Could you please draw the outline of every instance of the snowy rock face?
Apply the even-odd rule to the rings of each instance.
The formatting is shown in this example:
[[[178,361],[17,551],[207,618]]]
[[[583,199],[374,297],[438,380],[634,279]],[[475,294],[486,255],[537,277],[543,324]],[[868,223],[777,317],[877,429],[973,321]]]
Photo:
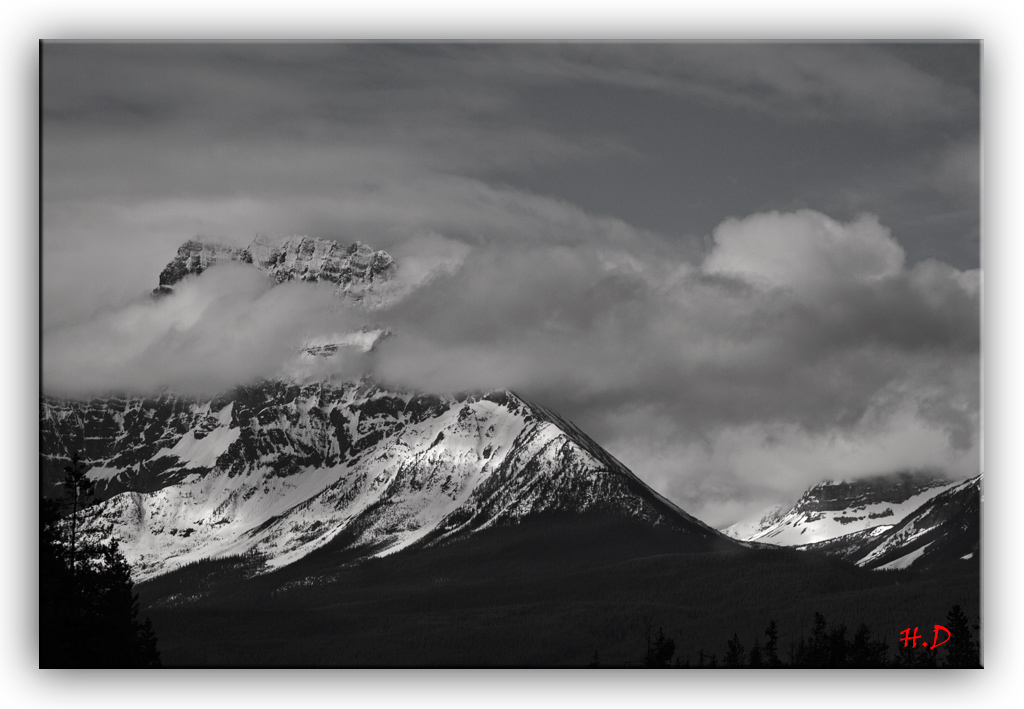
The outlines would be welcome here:
[[[878,570],[898,569],[938,562],[977,560],[980,552],[980,529],[981,475],[946,489],[931,499],[877,538],[846,553],[845,557],[861,566]]]
[[[153,291],[154,295],[162,295],[172,293],[174,285],[189,275],[198,275],[214,264],[225,261],[234,261],[252,263],[251,255],[247,249],[238,249],[216,244],[209,244],[194,240],[188,240],[179,248],[175,257],[163,270],[159,276],[159,286]]]
[[[81,450],[101,498],[100,525],[108,525],[141,580],[204,558],[255,551],[265,556],[268,569],[285,565],[328,543],[352,550],[355,558],[392,553],[417,543],[430,543],[543,512],[609,512],[657,525],[670,524],[712,541],[720,536],[647,488],[632,473],[567,421],[506,391],[464,398],[426,396],[383,390],[369,383],[297,385],[269,381],[208,401],[187,400],[169,395],[151,399],[107,399],[80,403],[46,398],[42,403],[43,471],[46,484],[59,485],[61,467],[73,450]]]
[[[772,528],[781,521],[788,510],[785,506],[779,504],[762,511],[755,516],[741,521],[721,530],[726,535],[741,541],[748,541],[767,530]]]
[[[337,284],[337,292],[359,301],[377,285],[393,277],[397,268],[395,260],[384,251],[376,251],[359,241],[346,247],[333,240],[300,236],[293,236],[276,242],[258,236],[247,248],[234,248],[192,240],[187,241],[179,248],[176,256],[161,272],[155,295],[171,293],[176,283],[190,275],[197,275],[218,262],[229,261],[248,263],[269,274],[279,283],[292,280],[316,282],[325,281]]]
[[[893,477],[870,478],[856,481],[824,482],[809,488],[791,509],[785,512],[778,508],[774,508],[750,520],[741,521],[722,531],[728,536],[745,541],[753,541],[783,546],[803,546],[883,526],[890,527],[929,499],[957,484],[946,479],[924,474],[904,473]]]
[[[896,569],[942,561],[976,559],[980,546],[980,476],[964,481],[952,481],[921,474],[903,474],[892,478],[876,478],[853,482],[828,482],[811,487],[787,513],[776,507],[759,518],[739,522],[722,531],[728,536],[745,541],[753,541],[819,551],[844,558],[863,567],[880,570]]]
[[[80,453],[101,501],[92,529],[118,540],[139,581],[202,559],[253,552],[265,561],[266,570],[286,565],[328,544],[353,561],[468,534],[495,524],[515,524],[533,515],[555,512],[610,514],[693,533],[691,539],[720,543],[724,538],[658,495],[576,427],[554,413],[505,391],[471,396],[433,396],[382,389],[371,382],[323,380],[321,363],[352,347],[367,354],[390,332],[368,325],[356,332],[324,334],[305,343],[292,369],[277,378],[238,388],[209,400],[188,399],[171,393],[149,397],[113,397],[83,401],[41,398],[41,464],[44,486],[59,494],[64,465],[74,452]],[[330,281],[338,294],[370,310],[383,302],[397,264],[388,254],[358,243],[345,247],[328,240],[293,236],[275,244],[258,238],[244,249],[187,241],[160,275],[158,294],[171,292],[178,282],[224,260],[248,263],[276,280]]]

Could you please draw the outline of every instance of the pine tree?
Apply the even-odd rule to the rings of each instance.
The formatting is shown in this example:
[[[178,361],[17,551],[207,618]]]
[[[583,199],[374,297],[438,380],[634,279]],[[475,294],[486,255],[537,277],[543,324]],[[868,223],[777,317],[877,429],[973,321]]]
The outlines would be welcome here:
[[[930,649],[924,649],[923,647],[921,652],[917,653],[916,660],[916,667],[929,669],[938,667],[937,658],[936,660],[937,652]]]
[[[799,641],[796,645],[791,644],[789,654],[790,666],[794,668],[801,668],[809,666],[807,663],[808,654],[806,640],[802,632]]]
[[[65,485],[71,514],[62,516],[62,505],[59,501],[43,498],[40,507],[40,667],[69,668],[118,668],[159,666],[160,662],[154,633],[148,619],[141,623],[138,619],[138,599],[134,592],[129,566],[114,542],[99,542],[81,533],[79,513],[87,505],[92,486],[85,476],[85,470],[76,456],[72,460]]]
[[[806,648],[806,653],[803,664],[812,668],[823,668],[828,666],[829,652],[829,641],[826,622],[824,617],[820,612],[815,612],[811,635]]]
[[[874,653],[874,657],[877,658],[879,668],[880,667],[889,667],[889,648],[887,638],[883,637],[882,639],[873,642],[872,646]]]
[[[834,668],[845,667],[849,650],[849,644],[846,639],[846,635],[847,629],[845,624],[840,624],[830,629],[828,640],[828,650],[826,664],[827,667]]]
[[[668,668],[675,651],[675,644],[674,640],[665,636],[662,628],[659,628],[658,635],[652,644],[648,639],[648,648],[644,660],[644,666],[648,668]]]
[[[778,657],[777,651],[778,647],[778,630],[775,620],[771,620],[765,631],[767,638],[765,649],[765,665],[770,668],[777,668],[781,666],[781,662]]]
[[[958,604],[951,608],[946,617],[947,627],[950,632],[949,642],[945,645],[947,649],[945,666],[953,668],[980,668],[980,657],[977,643],[974,642],[968,619]]]
[[[870,668],[880,668],[885,666],[886,658],[886,651],[885,644],[881,641],[871,641],[871,631],[863,621],[859,626],[850,645],[848,658],[850,667],[863,669]]]
[[[756,638],[749,654],[748,666],[753,669],[759,669],[763,667],[762,653],[759,642]]]
[[[743,667],[745,663],[745,654],[744,649],[739,639],[738,634],[734,632],[733,638],[728,641],[726,654],[724,660],[726,667],[731,668],[736,668]]]
[[[915,668],[917,661],[915,657],[917,653],[912,642],[905,642],[901,641],[898,644],[894,661],[894,666],[898,668],[904,669]]]
[[[80,519],[79,513],[87,506],[94,491],[94,484],[87,476],[88,469],[81,461],[76,450],[72,456],[70,464],[63,467],[66,475],[63,485],[69,497],[70,513],[70,543],[68,551],[72,573],[75,573],[78,548],[78,530]]]

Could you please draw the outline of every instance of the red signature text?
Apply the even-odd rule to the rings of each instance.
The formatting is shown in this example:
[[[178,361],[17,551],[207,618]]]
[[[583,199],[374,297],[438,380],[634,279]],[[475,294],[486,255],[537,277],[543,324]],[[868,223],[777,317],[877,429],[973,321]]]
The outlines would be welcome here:
[[[933,638],[930,644],[926,641],[922,640],[923,636],[919,634],[919,627],[914,627],[912,634],[910,628],[901,631],[900,638],[905,649],[908,646],[916,648],[920,639],[920,645],[924,648],[929,648],[933,650],[947,642],[951,636],[951,632],[943,626],[939,625],[935,625]],[[943,640],[939,641],[940,633],[944,633]]]

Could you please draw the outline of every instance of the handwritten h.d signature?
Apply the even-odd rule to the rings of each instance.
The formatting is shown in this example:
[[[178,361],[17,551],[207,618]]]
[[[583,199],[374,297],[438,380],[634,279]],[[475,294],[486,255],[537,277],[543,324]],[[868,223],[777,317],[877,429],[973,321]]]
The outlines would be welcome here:
[[[951,632],[943,626],[935,624],[933,640],[930,647],[933,650],[949,641],[951,637]],[[909,627],[901,632],[900,637],[904,648],[908,647],[908,643],[914,643],[910,646],[916,648],[922,636],[918,634],[919,627],[914,627],[912,635]],[[938,639],[940,631],[945,633],[945,637],[940,643]],[[920,643],[923,648],[929,648],[929,643],[923,641]]]

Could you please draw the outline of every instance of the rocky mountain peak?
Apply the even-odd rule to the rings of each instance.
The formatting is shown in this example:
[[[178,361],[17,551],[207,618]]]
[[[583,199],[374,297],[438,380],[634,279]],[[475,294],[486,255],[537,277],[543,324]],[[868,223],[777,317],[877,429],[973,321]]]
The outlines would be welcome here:
[[[218,262],[231,261],[251,264],[258,269],[267,273],[278,283],[294,280],[313,282],[325,281],[336,284],[338,294],[359,301],[378,284],[393,277],[397,269],[397,263],[389,254],[358,241],[346,247],[336,241],[317,237],[295,236],[273,239],[258,235],[246,248],[240,248],[205,242],[195,239],[186,241],[178,250],[176,255],[160,274],[159,285],[154,291],[154,295],[164,295],[172,292],[175,285],[187,276],[199,274]]]
[[[154,290],[154,295],[165,295],[173,291],[173,286],[187,276],[200,274],[215,263],[227,261],[253,262],[248,250],[214,243],[208,243],[195,239],[191,239],[184,242],[178,249],[176,255],[159,274],[159,286]]]
[[[930,489],[949,485],[949,480],[934,474],[923,472],[902,472],[895,475],[870,477],[851,481],[841,480],[826,481],[813,486],[804,493],[792,509],[797,512],[821,512],[842,510],[886,502],[899,504]]]
[[[727,535],[738,539],[778,545],[803,547],[859,532],[887,529],[930,499],[957,483],[931,473],[903,472],[891,475],[873,477],[850,481],[843,480],[822,482],[810,487],[788,511],[774,508],[749,519],[738,522],[722,531]]]
[[[608,515],[686,532],[697,549],[729,542],[642,483],[636,476],[569,421],[506,390],[450,397],[384,389],[367,379],[335,385],[322,383],[299,385],[268,380],[201,401],[168,394],[157,399],[133,398],[80,402],[46,398],[41,403],[44,483],[57,488],[68,455],[79,450],[103,501],[96,509],[103,526],[114,532],[138,579],[152,577],[196,560],[256,551],[267,559],[268,569],[282,567],[330,543],[355,559],[391,554],[410,546],[432,544],[546,514]]]

